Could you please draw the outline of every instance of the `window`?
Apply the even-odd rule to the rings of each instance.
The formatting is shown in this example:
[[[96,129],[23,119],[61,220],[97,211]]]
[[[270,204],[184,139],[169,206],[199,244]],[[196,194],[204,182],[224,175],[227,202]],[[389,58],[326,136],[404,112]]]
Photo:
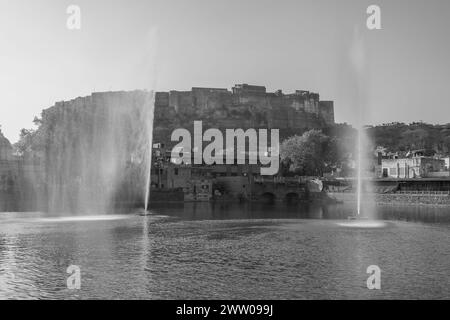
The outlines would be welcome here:
[[[178,175],[179,171],[178,170],[180,169],[176,168],[174,170],[174,174],[177,175]]]
[[[392,176],[396,176],[397,174],[397,168],[390,168],[389,171],[389,175]]]

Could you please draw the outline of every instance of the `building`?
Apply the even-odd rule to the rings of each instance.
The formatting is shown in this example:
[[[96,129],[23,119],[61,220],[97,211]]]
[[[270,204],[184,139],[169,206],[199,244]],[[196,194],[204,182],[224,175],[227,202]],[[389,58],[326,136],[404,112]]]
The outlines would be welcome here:
[[[268,93],[265,87],[246,84],[237,84],[230,90],[223,88],[204,88],[194,87],[189,91],[179,91],[159,92],[155,93],[154,139],[167,145],[171,144],[170,135],[173,128],[183,127],[189,130],[195,120],[201,120],[209,126],[220,129],[227,128],[273,128],[280,129],[280,137],[285,137],[311,129],[321,129],[335,124],[334,115],[334,101],[321,101],[318,93],[301,90],[297,90],[293,93],[285,94],[280,90]]]
[[[383,159],[381,161],[381,169],[382,178],[390,178],[405,179],[439,177],[444,177],[449,176],[449,172],[445,170],[445,160],[431,157],[426,157],[423,150],[419,150],[408,153],[408,157],[403,158]]]
[[[251,183],[252,181],[250,177],[244,176],[220,176],[216,178],[218,184],[223,186],[223,192],[228,195],[235,199],[250,199],[252,190],[251,187]]]
[[[209,201],[212,197],[212,180],[209,168],[205,167],[189,165],[178,165],[170,162],[167,162],[162,165],[155,166],[152,170],[152,174],[151,179],[153,188],[161,190],[182,190],[183,192],[185,201]]]
[[[212,197],[212,179],[203,178],[205,179],[192,179],[188,181],[186,187],[183,189],[184,193],[184,201],[210,201]]]
[[[182,190],[185,201],[209,201],[212,197],[212,180],[210,172],[211,168],[207,166],[198,165],[173,163],[171,160],[171,149],[166,149],[164,143],[156,143],[153,145],[152,156],[152,161],[151,184],[152,188],[160,190]]]
[[[179,189],[183,190],[185,201],[203,201],[210,200],[213,194],[213,182],[226,186],[227,194],[236,198],[248,198],[250,195],[250,182],[253,177],[259,176],[260,169],[259,165],[248,164],[216,165],[218,164],[208,165],[203,164],[197,165],[191,163],[175,163],[171,161],[171,149],[166,149],[164,143],[156,143],[153,145],[152,176],[151,178],[152,188],[162,190],[172,190]]]
[[[445,170],[449,171],[450,169],[450,157],[446,157],[445,159],[444,157],[445,165]]]

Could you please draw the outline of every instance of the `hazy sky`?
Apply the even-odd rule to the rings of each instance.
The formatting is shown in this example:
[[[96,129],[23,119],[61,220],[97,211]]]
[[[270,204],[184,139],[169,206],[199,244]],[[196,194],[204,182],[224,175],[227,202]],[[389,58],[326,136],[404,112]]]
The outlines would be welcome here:
[[[322,100],[335,100],[336,122],[356,123],[359,105],[358,101],[364,101],[365,122],[373,124],[395,121],[409,122],[421,120],[436,123],[450,123],[450,110],[448,96],[450,89],[450,1],[446,0],[372,0],[273,0],[186,0],[182,1],[94,0],[0,0],[0,124],[5,135],[13,142],[17,140],[20,128],[32,128],[32,118],[57,101],[88,95],[94,91],[127,90],[147,88],[161,90],[189,90],[192,86],[231,87],[237,83],[265,85],[270,92],[281,88],[285,93],[300,89],[319,92]],[[355,40],[356,29],[364,44],[366,71],[363,76],[356,77],[348,54]],[[367,30],[366,25],[366,9],[371,3],[381,6],[382,30]],[[81,30],[71,31],[66,28],[67,8],[71,3],[81,7]]]

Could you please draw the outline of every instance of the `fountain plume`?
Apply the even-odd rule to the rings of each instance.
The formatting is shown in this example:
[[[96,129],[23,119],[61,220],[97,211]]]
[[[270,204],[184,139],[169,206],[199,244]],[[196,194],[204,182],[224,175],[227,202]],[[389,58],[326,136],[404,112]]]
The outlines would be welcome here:
[[[364,41],[358,29],[355,27],[350,54],[350,60],[355,80],[355,105],[358,109],[357,130],[357,188],[356,192],[357,204],[356,212],[360,217],[363,213],[365,217],[373,217],[373,211],[371,206],[373,202],[370,195],[371,187],[369,184],[370,177],[367,176],[369,163],[368,152],[370,143],[365,130],[364,125],[367,106],[367,86],[368,70],[366,60],[366,55],[364,47]]]
[[[133,91],[131,92],[115,92],[95,93],[90,96],[60,103],[43,112],[43,124],[39,129],[44,136],[45,156],[46,197],[48,201],[48,210],[54,212],[77,213],[109,213],[118,206],[132,206],[139,203],[147,184],[147,169],[150,165],[149,147],[152,128],[152,124],[147,120],[153,117],[153,93],[145,91]]]
[[[152,95],[152,100],[149,104],[150,108],[148,118],[148,124],[151,129],[147,130],[147,135],[148,139],[147,143],[148,147],[147,156],[147,160],[146,181],[145,188],[144,209],[147,213],[149,204],[150,197],[151,175],[152,158],[153,136],[153,132],[154,110],[154,95]]]

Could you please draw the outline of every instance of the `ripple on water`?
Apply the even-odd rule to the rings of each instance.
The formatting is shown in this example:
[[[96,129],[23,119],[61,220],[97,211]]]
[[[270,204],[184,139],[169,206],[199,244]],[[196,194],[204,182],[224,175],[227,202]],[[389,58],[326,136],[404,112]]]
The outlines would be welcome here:
[[[43,218],[33,219],[34,222],[73,222],[102,221],[119,220],[128,219],[132,216],[128,215],[86,215],[84,216],[75,216],[57,217],[53,217]]]
[[[383,228],[387,226],[386,222],[375,220],[349,220],[351,221],[339,222],[337,224],[338,226],[350,228]]]

